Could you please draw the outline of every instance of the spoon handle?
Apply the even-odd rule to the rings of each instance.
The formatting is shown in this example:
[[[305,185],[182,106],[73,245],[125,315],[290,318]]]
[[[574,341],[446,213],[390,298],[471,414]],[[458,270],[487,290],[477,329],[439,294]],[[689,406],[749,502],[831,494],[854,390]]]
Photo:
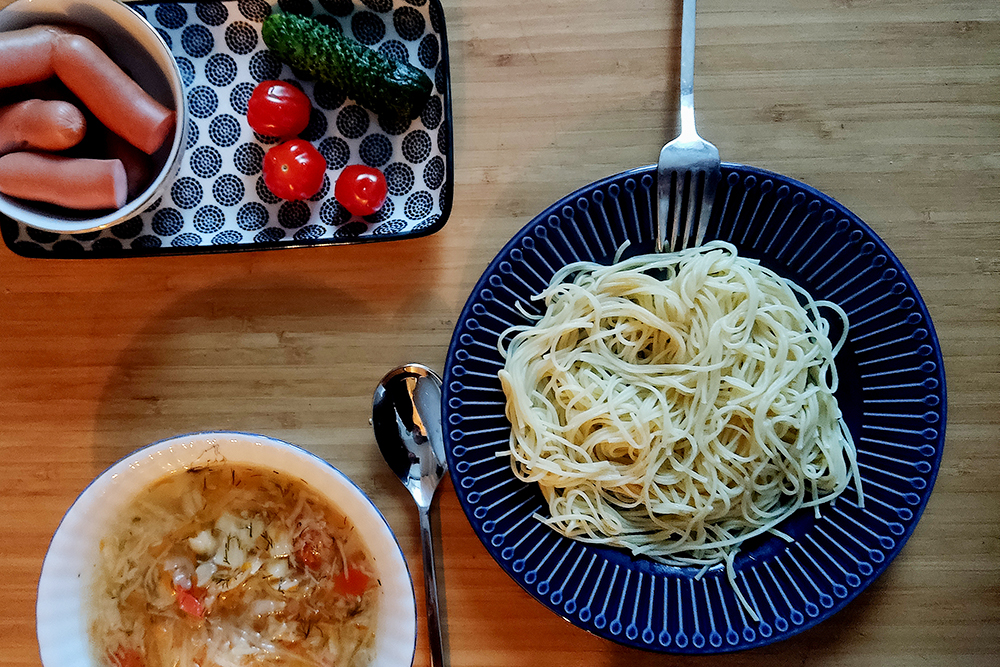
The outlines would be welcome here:
[[[443,667],[443,659],[442,636],[440,623],[438,591],[433,540],[431,530],[429,510],[420,507],[419,514],[424,572],[425,594],[428,622],[428,630],[431,653],[431,663],[433,667]]]

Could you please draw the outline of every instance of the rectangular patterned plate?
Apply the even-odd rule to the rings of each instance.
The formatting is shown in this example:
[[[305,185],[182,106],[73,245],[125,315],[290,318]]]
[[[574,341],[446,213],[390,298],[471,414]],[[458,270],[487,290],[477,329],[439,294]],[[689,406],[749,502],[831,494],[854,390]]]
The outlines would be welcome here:
[[[160,199],[138,216],[102,231],[71,235],[42,232],[0,216],[0,232],[6,244],[17,254],[30,257],[69,258],[134,256],[235,251],[370,242],[423,236],[441,229],[450,214],[453,192],[453,161],[449,66],[443,9],[437,0],[225,0],[216,2],[138,2],[129,4],[155,27],[172,50],[182,74],[189,117],[185,155],[177,177]],[[388,121],[361,107],[334,86],[301,78],[269,52],[260,36],[261,23],[272,10],[312,15],[392,59],[403,59],[427,73],[435,87],[421,115],[410,124]],[[272,79],[298,80],[314,104],[310,124],[300,136],[314,144],[328,161],[327,179],[319,193],[308,201],[283,201],[273,196],[263,184],[260,162],[273,140],[257,136],[246,123],[246,104],[257,82]],[[347,164],[368,164],[384,171],[390,192],[385,205],[373,216],[353,217],[333,198],[333,183]]]

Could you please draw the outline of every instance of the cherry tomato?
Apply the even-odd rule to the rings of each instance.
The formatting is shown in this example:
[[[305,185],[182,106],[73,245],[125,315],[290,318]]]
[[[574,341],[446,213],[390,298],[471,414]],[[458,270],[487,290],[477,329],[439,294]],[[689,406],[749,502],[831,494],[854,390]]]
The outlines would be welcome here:
[[[262,135],[278,137],[292,137],[302,132],[310,121],[311,105],[309,98],[299,89],[291,84],[274,80],[266,80],[257,85],[248,101],[247,122],[253,130]]]
[[[307,199],[315,195],[322,186],[327,165],[323,156],[309,142],[299,139],[293,139],[269,148],[263,160],[263,176],[265,184],[271,192],[282,199],[291,200]]]
[[[387,186],[384,174],[376,168],[360,165],[350,165],[344,168],[336,183],[334,192],[336,200],[342,204],[350,213],[360,216],[371,215],[381,208],[387,198]]]

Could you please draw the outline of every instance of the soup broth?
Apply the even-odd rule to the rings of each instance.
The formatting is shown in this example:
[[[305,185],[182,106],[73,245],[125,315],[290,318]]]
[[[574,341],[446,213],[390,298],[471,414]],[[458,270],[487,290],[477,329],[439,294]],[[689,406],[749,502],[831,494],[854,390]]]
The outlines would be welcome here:
[[[221,463],[171,474],[146,489],[125,509],[118,524],[101,543],[101,560],[94,590],[90,631],[99,664],[115,667],[217,667],[292,666],[361,667],[370,663],[373,650],[379,586],[372,559],[349,519],[300,479],[265,468]]]

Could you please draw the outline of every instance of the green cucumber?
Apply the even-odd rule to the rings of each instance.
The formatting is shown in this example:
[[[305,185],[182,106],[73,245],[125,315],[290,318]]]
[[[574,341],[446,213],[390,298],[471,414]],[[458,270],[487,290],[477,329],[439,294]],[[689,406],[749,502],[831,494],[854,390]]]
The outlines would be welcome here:
[[[421,113],[432,91],[433,83],[425,73],[413,66],[392,60],[312,18],[287,13],[274,13],[266,18],[262,27],[262,36],[265,43],[278,59],[318,79],[339,87],[352,99],[373,112],[411,121]]]

